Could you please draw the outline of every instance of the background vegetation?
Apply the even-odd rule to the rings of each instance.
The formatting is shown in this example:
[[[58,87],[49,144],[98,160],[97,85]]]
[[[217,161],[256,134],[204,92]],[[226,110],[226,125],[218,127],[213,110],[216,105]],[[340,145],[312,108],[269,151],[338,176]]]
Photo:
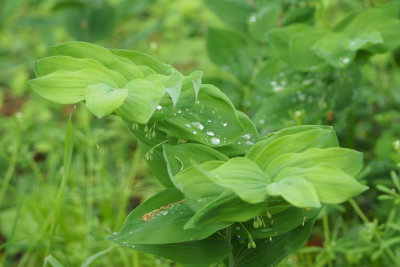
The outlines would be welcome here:
[[[119,229],[124,219],[133,208],[162,187],[148,170],[133,137],[121,120],[111,117],[100,121],[88,113],[83,105],[73,114],[74,134],[74,150],[71,175],[67,180],[66,189],[59,216],[56,205],[62,183],[63,150],[67,120],[72,107],[53,104],[32,93],[26,83],[33,75],[33,61],[48,55],[49,46],[65,41],[78,40],[92,42],[111,48],[135,49],[154,55],[163,61],[170,63],[185,74],[197,69],[204,70],[204,82],[212,82],[219,86],[230,96],[236,107],[248,112],[255,120],[259,129],[265,133],[280,127],[311,122],[336,126],[342,146],[362,151],[365,156],[365,167],[359,178],[371,187],[368,192],[344,205],[331,205],[323,210],[306,247],[283,262],[281,266],[394,266],[400,262],[400,184],[398,176],[400,165],[400,51],[398,45],[388,52],[375,54],[364,60],[325,76],[310,77],[326,82],[316,94],[335,99],[336,103],[317,106],[310,104],[289,112],[292,107],[280,111],[279,118],[285,120],[265,122],[281,107],[285,107],[285,97],[280,98],[268,91],[257,96],[259,82],[248,80],[253,69],[245,69],[238,74],[218,63],[213,53],[219,46],[212,42],[212,29],[228,29],[226,20],[209,1],[177,0],[100,0],[96,1],[18,0],[3,0],[0,5],[0,261],[6,266],[39,266],[45,263],[54,266],[172,266],[177,266],[163,259],[138,253],[104,240],[105,236]],[[304,19],[319,28],[330,29],[347,13],[377,7],[387,1],[346,1],[332,0],[296,1],[283,1],[287,10],[307,11]],[[257,55],[261,51],[268,58],[268,51],[262,41],[257,39],[251,53]],[[282,105],[262,112],[270,117],[262,118],[252,107],[271,107],[274,102]],[[352,81],[341,84],[333,81],[348,78]],[[51,226],[56,224],[54,238],[50,238],[53,230]],[[400,34],[393,32],[394,40],[400,39]],[[300,82],[311,78],[301,75]]]

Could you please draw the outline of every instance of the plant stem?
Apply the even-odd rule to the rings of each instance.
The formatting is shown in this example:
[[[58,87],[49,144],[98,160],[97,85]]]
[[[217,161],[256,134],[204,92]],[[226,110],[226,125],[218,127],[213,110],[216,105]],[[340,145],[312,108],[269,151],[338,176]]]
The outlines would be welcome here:
[[[231,227],[228,227],[226,233],[226,238],[229,245],[231,245]],[[232,250],[228,257],[229,265],[229,267],[234,267],[234,260]]]
[[[327,253],[328,258],[327,261],[328,266],[332,266],[331,257],[331,249],[330,234],[329,223],[327,214],[325,209],[325,211],[322,219],[323,221],[323,228],[325,244],[328,250]]]
[[[381,248],[385,249],[384,250],[393,261],[394,262],[396,266],[400,266],[400,262],[397,258],[393,251],[392,251],[390,247],[383,246],[383,241],[380,235],[374,229],[373,233],[376,239],[379,243]],[[349,202],[353,208],[367,227],[370,222],[363,211],[361,209],[358,204],[353,200],[355,199],[350,199]]]

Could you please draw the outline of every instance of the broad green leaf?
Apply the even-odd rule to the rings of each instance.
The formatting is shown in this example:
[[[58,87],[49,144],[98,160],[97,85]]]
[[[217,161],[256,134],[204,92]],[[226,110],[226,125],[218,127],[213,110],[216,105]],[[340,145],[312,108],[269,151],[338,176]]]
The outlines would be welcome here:
[[[313,50],[312,48],[314,44],[326,35],[326,31],[314,28],[310,28],[293,35],[289,40],[289,44],[290,62],[292,66],[301,71],[312,71],[317,70],[323,67],[325,63]]]
[[[90,69],[82,69],[74,72],[68,71],[57,71],[47,75],[29,81],[29,83],[33,90],[41,96],[49,100],[62,104],[73,104],[85,100],[85,88],[90,85],[94,84],[103,83],[108,85],[114,88],[118,88],[118,84],[112,79],[100,72]]]
[[[157,122],[157,127],[171,136],[182,139],[186,139],[208,145],[214,147],[225,146],[234,142],[243,132],[243,128],[239,120],[237,112],[228,98],[216,87],[209,85],[202,85],[196,102],[190,108],[180,109],[172,116],[164,120]]]
[[[201,82],[203,74],[203,72],[201,71],[194,71],[184,78],[184,81],[188,81],[191,82],[193,87],[196,99],[197,99],[201,86]]]
[[[278,1],[275,2],[273,1],[264,4],[256,13],[251,15],[248,20],[248,27],[249,31],[255,39],[261,41],[265,41],[267,32],[272,29],[278,26],[278,21],[280,17],[281,11],[281,7]]]
[[[170,65],[162,62],[151,56],[144,53],[138,51],[126,50],[116,49],[112,49],[111,52],[116,55],[129,59],[132,63],[139,65],[147,66],[154,70],[157,73],[165,75],[170,75],[178,71]]]
[[[238,196],[232,192],[225,191],[212,201],[196,212],[196,214],[189,220],[185,226],[185,229],[198,228],[204,227],[204,226],[218,222],[223,222],[227,224],[227,226],[235,222],[243,222],[248,220],[262,213],[266,208],[266,203],[250,204],[244,201]]]
[[[268,139],[259,143],[262,148],[256,148],[257,152],[250,151],[246,156],[253,160],[261,169],[265,171],[270,162],[279,156],[288,153],[297,153],[305,151],[310,148],[316,148],[337,147],[338,145],[337,137],[332,129],[325,129],[322,128],[318,129],[312,129],[310,130],[287,135],[277,138],[272,142]]]
[[[322,149],[318,148],[312,148],[300,153],[290,153],[284,154],[274,159],[266,168],[266,173],[273,177],[286,167],[294,167],[309,168],[320,163],[327,163],[340,169],[349,175],[355,177],[361,169],[363,164],[363,154],[354,150],[344,148],[334,147],[332,148],[326,148]]]
[[[290,167],[283,170],[274,178],[275,181],[279,181],[289,177],[302,177],[311,182],[316,190],[319,200],[324,203],[335,204],[343,202],[359,194],[368,189],[368,187],[359,183],[355,179],[336,167],[328,164],[319,164],[309,168]]]
[[[83,42],[72,41],[74,42],[68,42],[54,46],[51,51],[52,55],[55,56],[60,55],[69,56],[77,58],[88,58],[95,59],[106,67],[119,73],[123,75],[128,81],[134,79],[140,79],[145,78],[139,67],[131,62],[131,61],[125,58],[120,57],[110,52],[110,50],[97,45]]]
[[[267,192],[266,188],[270,179],[254,162],[247,158],[240,157],[238,158],[232,158],[220,166],[213,170],[205,172],[204,173],[212,182],[220,186],[231,190],[241,197],[241,199],[249,203],[254,204],[265,201],[267,197]],[[201,166],[199,166],[200,170]]]
[[[350,36],[344,33],[335,33],[331,32],[333,33],[328,33],[321,39],[316,42],[312,47],[316,54],[323,59],[329,64],[335,68],[339,69],[347,67],[353,60],[356,54],[354,50],[350,49],[348,45],[350,43]]]
[[[208,161],[198,166],[192,166],[183,170],[175,175],[172,179],[175,186],[182,192],[183,192],[188,202],[188,204],[192,209],[196,211],[200,209],[216,198],[224,191],[223,187],[217,185],[208,179],[208,177],[205,172],[213,170],[224,163],[223,161]]]
[[[108,68],[101,64],[97,61],[93,59],[87,58],[76,58],[68,56],[53,56],[51,57],[47,57],[40,60],[35,63],[35,74],[39,77],[44,76],[56,71],[76,71],[84,69],[91,69],[97,71],[103,75],[106,75],[117,83],[119,87],[123,87],[128,81],[120,74]]]
[[[272,241],[262,240],[264,239],[255,240],[256,248],[247,250],[236,250],[234,253],[236,258],[241,260],[235,262],[235,266],[240,267],[250,267],[248,266],[256,267],[275,266],[284,259],[284,258],[300,249],[306,242],[310,234],[313,225],[315,221],[315,217],[314,219],[307,221],[304,226],[300,226],[285,234],[273,237]]]
[[[159,81],[151,81],[136,79],[128,83],[124,88],[128,89],[128,94],[124,102],[121,107],[116,110],[116,113],[123,118],[131,121],[143,124],[148,122],[151,117],[155,111],[161,99],[165,94],[165,88],[163,84]]]
[[[379,44],[384,42],[384,41],[380,32],[376,31],[372,31],[370,32],[360,34],[362,35],[357,36],[353,36],[351,40],[349,41],[348,46],[349,49],[355,51],[361,49],[367,49],[371,46],[375,44]]]
[[[189,144],[171,145],[163,145],[163,149],[164,157],[167,163],[168,170],[170,177],[174,176],[179,172],[193,165],[198,165],[203,163],[209,161],[215,160],[224,161],[228,160],[228,157],[214,149],[204,145],[200,144],[196,144],[188,143]]]
[[[249,151],[253,145],[259,141],[259,135],[253,123],[247,115],[241,111],[237,111],[238,117],[240,122],[244,129],[244,131],[240,137],[233,143],[227,146],[215,148],[219,151],[230,157],[235,156],[243,155]]]
[[[188,220],[195,214],[188,206],[181,192],[176,189],[172,188],[163,191],[155,195],[137,207],[127,218],[115,238],[123,242],[138,244],[162,244],[177,243],[204,239],[211,235],[215,232],[226,227],[226,224],[217,222],[203,227],[200,229],[184,230],[183,227]]]
[[[163,84],[166,89],[166,92],[169,94],[174,106],[175,106],[179,98],[180,93],[182,85],[182,80],[183,76],[180,73],[176,72],[175,73],[168,76],[163,75],[159,74],[153,74],[146,77],[147,80],[155,81],[159,81]]]
[[[252,58],[250,45],[246,39],[237,33],[222,29],[210,28],[207,35],[207,50],[211,61],[223,69],[229,71],[241,81],[246,83],[249,79],[253,70],[254,63]]]
[[[269,184],[267,187],[267,191],[269,195],[277,196],[281,196],[287,201],[293,205],[297,207],[303,207],[305,208],[310,207],[314,207],[319,208],[321,205],[318,198],[317,194],[312,183],[308,181],[301,177],[288,177],[275,183]]]
[[[220,20],[224,22],[227,26],[233,29],[245,33],[247,29],[246,21],[253,11],[253,9],[246,1],[236,0],[217,0],[219,1],[211,0],[205,0],[206,6],[213,12],[217,15]]]
[[[291,59],[289,49],[289,41],[291,37],[297,33],[300,33],[306,29],[309,29],[309,26],[302,24],[295,24],[286,27],[278,28],[272,30],[268,32],[267,36],[267,40],[271,45],[273,49],[280,58],[289,64],[291,64]]]
[[[260,153],[260,151],[266,147],[268,145],[278,139],[284,136],[290,135],[307,131],[315,129],[320,129],[331,130],[332,132],[333,128],[329,126],[307,125],[297,125],[299,126],[294,126],[285,128],[275,132],[270,133],[265,136],[261,138],[261,141],[254,145],[251,149],[245,156],[251,158],[249,159],[254,159],[255,156]]]
[[[310,209],[298,208],[292,206],[284,210],[274,214],[273,213],[271,217],[263,216],[263,220],[266,225],[259,228],[254,228],[253,224],[253,220],[250,220],[241,224],[236,224],[232,226],[233,231],[241,236],[246,237],[249,232],[253,239],[261,239],[278,236],[286,233],[304,224],[308,221],[313,219],[316,217],[320,210],[315,208]]]
[[[114,89],[109,86],[105,84],[96,84],[90,85],[85,89],[85,95],[86,105],[89,111],[90,111],[99,118],[101,118],[111,113],[115,110],[120,107],[127,97],[128,93],[128,89]]]
[[[208,266],[211,264],[219,262],[228,256],[232,249],[231,245],[225,240],[210,238],[198,241],[169,244],[150,245],[144,244],[139,244],[125,243],[112,236],[106,237],[106,239],[139,251],[145,253],[153,254],[159,256],[190,266],[191,265],[199,266],[203,265]]]
[[[314,23],[314,15],[316,8],[312,6],[303,6],[305,7],[300,6],[292,5],[292,8],[291,8],[285,12],[285,15],[282,22],[281,22],[283,26],[292,25],[290,24],[299,23],[303,23],[311,25]]]

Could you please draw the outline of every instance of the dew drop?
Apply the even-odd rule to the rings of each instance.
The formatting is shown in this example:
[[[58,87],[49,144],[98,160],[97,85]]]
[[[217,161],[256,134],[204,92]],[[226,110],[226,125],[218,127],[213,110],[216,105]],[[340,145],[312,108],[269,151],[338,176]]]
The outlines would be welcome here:
[[[228,124],[225,122],[221,124],[224,126],[225,128]]]
[[[193,134],[197,134],[197,131],[193,131]]]
[[[214,136],[214,132],[210,131],[207,131],[206,134],[210,136]]]
[[[250,134],[244,134],[243,137],[244,138],[248,140],[252,137],[251,136]]]
[[[161,104],[160,106],[159,104],[156,108],[157,110],[161,110],[162,108]]]
[[[204,128],[204,125],[203,125],[199,122],[192,122],[191,124],[195,127],[201,130],[205,129]]]
[[[214,137],[210,139],[211,144],[215,145],[219,145],[220,143],[220,139],[216,137]]]

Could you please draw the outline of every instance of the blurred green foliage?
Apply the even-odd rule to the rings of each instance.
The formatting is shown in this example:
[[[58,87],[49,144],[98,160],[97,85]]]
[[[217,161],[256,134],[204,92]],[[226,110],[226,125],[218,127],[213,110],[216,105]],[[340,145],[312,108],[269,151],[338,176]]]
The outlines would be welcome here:
[[[400,217],[398,176],[400,169],[400,61],[399,36],[396,30],[389,30],[390,45],[383,50],[356,53],[347,67],[334,60],[343,56],[340,50],[331,55],[333,41],[319,38],[320,31],[338,31],[351,27],[354,14],[367,12],[360,27],[375,30],[369,8],[378,9],[382,1],[360,0],[345,1],[333,0],[312,1],[212,0],[201,1],[185,0],[2,0],[0,4],[0,261],[6,266],[41,266],[45,260],[48,265],[78,266],[84,264],[94,266],[172,266],[168,261],[131,251],[104,241],[104,237],[120,227],[124,219],[135,206],[162,188],[148,170],[128,130],[118,118],[96,119],[80,106],[73,114],[74,134],[74,151],[63,203],[49,257],[47,253],[51,222],[61,181],[66,124],[71,106],[62,107],[43,100],[31,92],[26,81],[33,77],[33,61],[48,55],[48,48],[58,43],[71,40],[89,41],[111,48],[134,49],[152,54],[187,74],[196,69],[204,70],[204,81],[214,84],[228,94],[237,108],[248,112],[264,134],[283,126],[307,123],[317,123],[335,125],[342,145],[364,152],[366,165],[360,177],[373,189],[346,205],[331,205],[323,212],[306,247],[283,262],[281,266],[394,266],[400,259]],[[295,63],[285,60],[286,52],[278,53],[286,47],[278,42],[274,49],[268,35],[296,22],[302,22],[311,36],[295,43],[300,46],[295,55],[301,59]],[[316,43],[328,65],[325,70],[317,73],[307,68],[321,61],[307,49]],[[384,11],[383,20],[399,18],[399,5],[393,0]],[[360,45],[379,41],[379,37],[374,33],[361,36]],[[286,79],[293,83],[292,91],[276,90]],[[291,103],[292,97],[309,99],[313,101],[298,106]],[[285,79],[275,79],[283,71]]]

